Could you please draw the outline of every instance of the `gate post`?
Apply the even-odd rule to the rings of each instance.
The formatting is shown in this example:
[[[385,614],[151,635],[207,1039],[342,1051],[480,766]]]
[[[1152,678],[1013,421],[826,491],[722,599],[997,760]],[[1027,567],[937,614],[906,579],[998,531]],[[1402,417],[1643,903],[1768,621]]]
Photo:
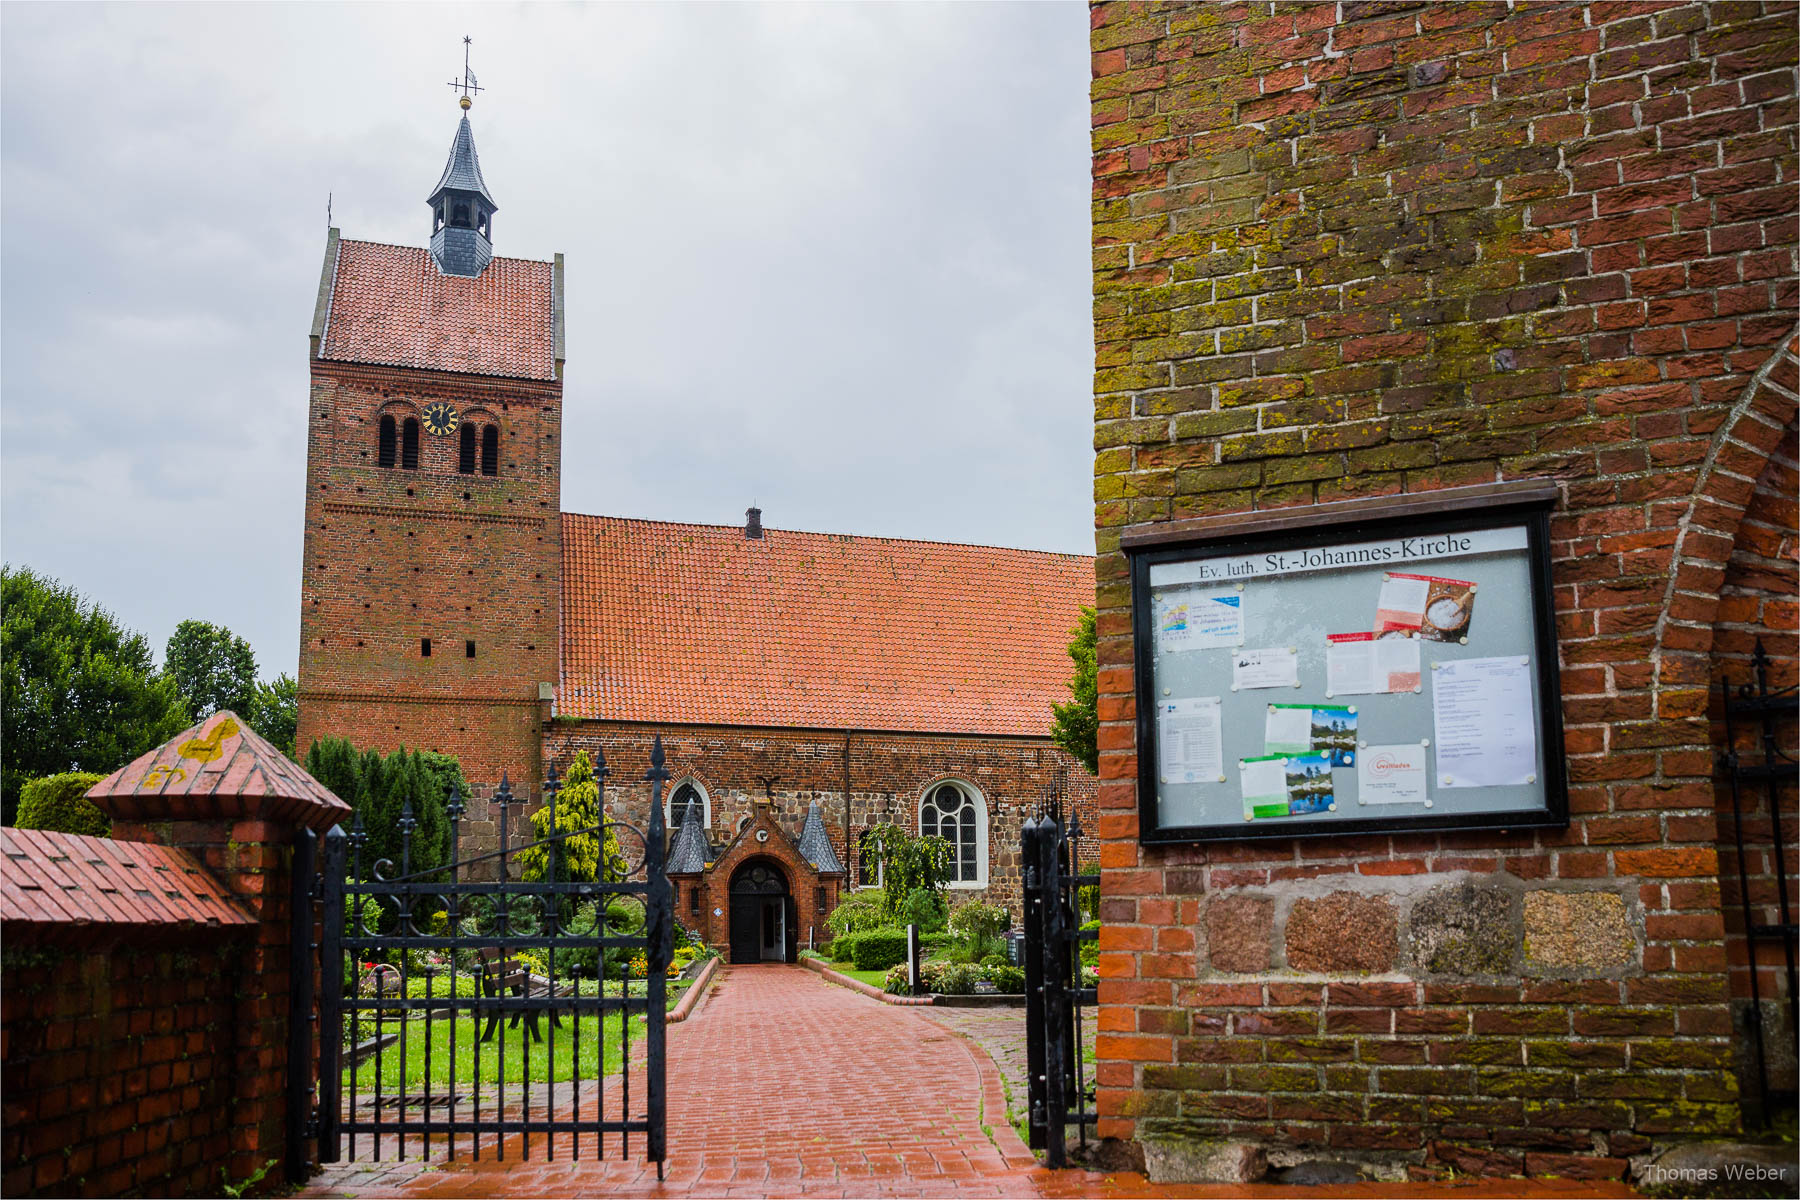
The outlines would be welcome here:
[[[1044,1004],[1045,1165],[1056,1169],[1066,1166],[1067,1075],[1070,1065],[1067,1060],[1068,974],[1066,963],[1067,936],[1061,872],[1061,826],[1054,816],[1046,816],[1040,823],[1040,838],[1037,846],[1043,923],[1041,951]]]
[[[647,966],[646,978],[647,1088],[647,1158],[656,1163],[658,1179],[663,1179],[666,1148],[665,1038],[666,971],[672,955],[672,887],[667,873],[666,833],[662,801],[664,785],[669,777],[659,733],[653,744],[650,769],[645,776],[653,788],[649,827],[645,843]]]
[[[313,1053],[315,934],[313,901],[317,879],[317,833],[302,827],[294,836],[291,882],[290,915],[289,1023],[286,1167],[289,1182],[299,1182],[307,1176],[311,1162],[307,1149],[307,1139],[317,1131],[316,1115],[312,1108],[314,1073],[317,1061]]]
[[[340,1161],[340,1098],[341,1078],[343,963],[341,940],[344,921],[344,888],[348,839],[341,826],[334,827],[325,834],[321,872],[321,906],[319,952],[318,1050],[318,1089],[317,1156],[319,1163],[334,1163]]]
[[[1040,831],[1038,818],[1028,816],[1021,826],[1021,848],[1024,946],[1023,951],[1027,1016],[1028,1147],[1034,1150],[1043,1149],[1045,1117],[1043,1081],[1045,1068],[1043,973],[1042,969],[1043,913],[1039,847]]]

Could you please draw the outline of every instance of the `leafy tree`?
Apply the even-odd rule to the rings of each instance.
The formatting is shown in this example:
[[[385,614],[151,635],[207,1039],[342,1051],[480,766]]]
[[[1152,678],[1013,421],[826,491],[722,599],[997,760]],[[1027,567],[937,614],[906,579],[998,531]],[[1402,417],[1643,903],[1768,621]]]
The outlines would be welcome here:
[[[867,829],[863,843],[882,865],[882,914],[890,921],[901,920],[909,898],[914,891],[939,892],[947,879],[953,851],[948,841],[936,835],[913,835],[897,825],[885,823]]]
[[[1075,664],[1074,675],[1069,685],[1073,698],[1067,704],[1053,704],[1052,736],[1055,742],[1094,773],[1098,771],[1097,726],[1097,636],[1096,611],[1084,606],[1066,651]]]
[[[580,751],[568,770],[556,799],[553,829],[551,807],[546,803],[530,815],[535,840],[541,841],[557,834],[568,835],[549,845],[533,845],[520,853],[523,880],[532,881],[544,879],[554,857],[557,878],[566,881],[617,881],[625,878],[627,864],[610,823],[604,831],[604,842],[595,828],[601,823],[602,798],[591,760],[585,751]]]
[[[248,718],[256,693],[256,662],[249,644],[223,627],[192,619],[181,622],[169,639],[165,653],[165,671],[173,677],[193,716],[201,719],[225,708]]]
[[[247,713],[242,713],[254,730],[291,758],[296,758],[297,706],[297,682],[284,672],[271,683],[256,683]]]
[[[18,828],[52,830],[101,837],[110,836],[112,821],[106,813],[86,798],[85,793],[105,777],[90,772],[67,772],[28,782],[23,786],[17,817]]]
[[[152,650],[144,636],[122,628],[113,616],[70,589],[31,571],[0,566],[0,788],[4,821],[11,823],[25,781],[75,769],[110,772],[182,731],[192,720],[175,682],[154,670]]]

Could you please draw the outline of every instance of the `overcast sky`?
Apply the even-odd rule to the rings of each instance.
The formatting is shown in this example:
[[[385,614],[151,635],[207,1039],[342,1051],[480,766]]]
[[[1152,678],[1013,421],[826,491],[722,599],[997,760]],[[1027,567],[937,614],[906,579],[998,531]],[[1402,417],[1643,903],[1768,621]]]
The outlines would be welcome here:
[[[324,251],[327,194],[346,237],[423,246],[430,230],[425,197],[439,176],[459,113],[447,81],[460,75],[465,32],[483,91],[471,113],[502,255],[568,259],[563,505],[565,511],[734,524],[754,498],[773,527],[1092,552],[1086,9],[1079,4],[837,5],[26,5],[0,5],[0,555],[72,584],[161,646],[182,618],[221,622],[251,641],[264,677],[294,670],[297,654],[308,330]]]

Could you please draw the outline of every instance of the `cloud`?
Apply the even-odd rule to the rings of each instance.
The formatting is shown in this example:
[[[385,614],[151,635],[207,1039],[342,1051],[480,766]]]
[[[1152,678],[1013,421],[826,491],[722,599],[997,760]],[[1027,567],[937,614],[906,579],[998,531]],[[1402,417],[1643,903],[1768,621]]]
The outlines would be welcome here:
[[[252,641],[265,674],[294,669],[297,647],[308,331],[322,257],[328,200],[345,236],[423,245],[426,205],[457,120],[451,90],[467,31],[484,91],[472,113],[485,174],[498,202],[497,251],[569,261],[564,509],[686,521],[735,522],[754,498],[778,527],[1091,551],[1091,333],[1087,252],[1086,12],[1074,5],[9,6],[0,16],[0,553],[74,584],[159,644],[188,616],[223,622]]]

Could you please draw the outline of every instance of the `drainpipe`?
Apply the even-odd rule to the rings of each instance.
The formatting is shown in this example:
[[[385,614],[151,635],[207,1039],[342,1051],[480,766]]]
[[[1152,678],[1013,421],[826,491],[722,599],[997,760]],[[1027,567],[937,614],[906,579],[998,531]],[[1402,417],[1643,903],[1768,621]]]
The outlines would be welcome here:
[[[845,876],[840,885],[840,899],[852,885],[851,872],[852,858],[850,808],[851,804],[851,730],[847,728],[843,730],[843,834],[845,850],[843,865],[845,869]]]

